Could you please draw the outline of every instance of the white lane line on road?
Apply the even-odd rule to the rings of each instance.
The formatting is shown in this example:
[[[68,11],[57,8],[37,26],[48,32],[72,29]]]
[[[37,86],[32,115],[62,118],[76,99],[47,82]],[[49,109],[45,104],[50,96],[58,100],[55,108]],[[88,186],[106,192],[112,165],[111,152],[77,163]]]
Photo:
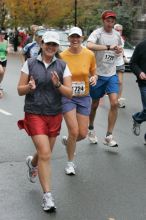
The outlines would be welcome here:
[[[11,116],[12,114],[2,109],[0,109],[0,113],[4,114],[5,115]]]

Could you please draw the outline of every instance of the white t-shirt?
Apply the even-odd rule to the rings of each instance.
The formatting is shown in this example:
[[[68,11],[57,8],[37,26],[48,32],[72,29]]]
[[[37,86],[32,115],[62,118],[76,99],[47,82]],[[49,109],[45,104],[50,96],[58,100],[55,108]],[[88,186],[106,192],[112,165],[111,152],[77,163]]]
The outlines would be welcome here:
[[[103,76],[108,77],[116,74],[116,66],[117,54],[113,51],[107,50],[103,50],[105,51],[96,51],[95,53],[97,65],[97,71],[100,76]],[[98,45],[117,45],[122,46],[121,38],[119,34],[113,28],[111,33],[106,32],[103,27],[95,30],[91,33],[87,41],[90,42],[94,43]]]
[[[25,73],[25,74],[29,74],[29,71],[27,59],[22,67],[21,71]],[[70,76],[71,76],[71,73],[67,65],[66,66],[66,67],[63,74],[63,78]],[[50,64],[43,62],[46,68],[47,70],[47,68],[51,63]]]

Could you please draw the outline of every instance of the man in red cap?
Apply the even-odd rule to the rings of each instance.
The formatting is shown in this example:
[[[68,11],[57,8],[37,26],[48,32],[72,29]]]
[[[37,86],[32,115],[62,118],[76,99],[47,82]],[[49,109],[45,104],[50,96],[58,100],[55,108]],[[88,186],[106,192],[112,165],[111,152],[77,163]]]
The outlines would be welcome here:
[[[103,12],[101,16],[103,23],[103,27],[98,28],[91,33],[88,39],[87,47],[92,50],[95,51],[96,59],[97,64],[98,78],[96,86],[90,86],[90,93],[92,100],[92,105],[90,117],[89,129],[88,138],[91,143],[97,143],[98,141],[94,129],[94,121],[96,113],[99,103],[100,99],[106,94],[108,95],[110,103],[110,108],[108,116],[108,123],[107,130],[104,142],[104,144],[110,147],[116,147],[118,146],[117,142],[113,138],[112,133],[114,128],[117,117],[118,105],[118,96],[119,86],[118,77],[116,73],[116,62],[117,58],[122,51],[122,44],[120,36],[118,32],[113,29],[116,19],[116,13],[110,10],[108,10]]]

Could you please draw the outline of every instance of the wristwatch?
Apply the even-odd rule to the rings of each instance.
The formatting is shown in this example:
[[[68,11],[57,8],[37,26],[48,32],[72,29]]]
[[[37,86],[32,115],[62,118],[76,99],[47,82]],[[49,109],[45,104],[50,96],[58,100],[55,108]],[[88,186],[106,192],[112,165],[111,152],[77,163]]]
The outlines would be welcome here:
[[[110,45],[106,45],[108,51],[109,49],[110,51]]]
[[[61,85],[62,85],[60,81],[59,81],[55,84],[55,88],[57,88],[57,89],[61,87]]]

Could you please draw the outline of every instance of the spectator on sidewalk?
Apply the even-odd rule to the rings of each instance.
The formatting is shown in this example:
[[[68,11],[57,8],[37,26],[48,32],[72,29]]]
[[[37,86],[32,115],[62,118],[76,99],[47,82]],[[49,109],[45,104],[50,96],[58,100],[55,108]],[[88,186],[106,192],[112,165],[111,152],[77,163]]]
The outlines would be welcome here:
[[[13,38],[13,42],[14,52],[17,52],[18,51],[19,39],[19,31],[17,30],[15,30]]]
[[[40,26],[34,24],[30,26],[30,32],[29,36],[24,45],[24,46],[28,44],[28,43],[32,43],[35,39],[35,34],[39,27]]]

